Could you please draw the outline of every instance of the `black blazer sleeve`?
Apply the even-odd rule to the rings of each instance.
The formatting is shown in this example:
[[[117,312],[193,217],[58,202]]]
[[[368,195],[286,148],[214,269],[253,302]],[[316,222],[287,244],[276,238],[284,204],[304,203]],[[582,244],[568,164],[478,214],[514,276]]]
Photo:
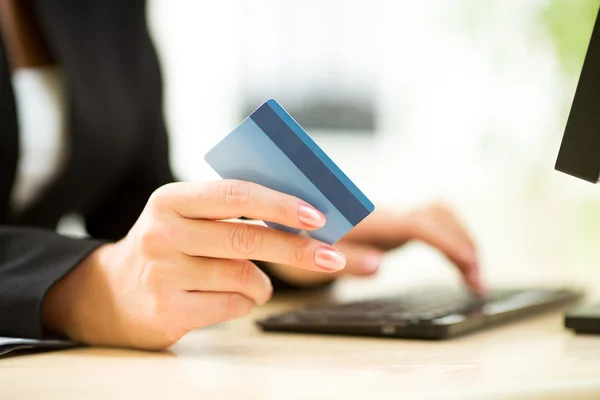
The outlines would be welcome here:
[[[0,226],[0,336],[19,337],[41,339],[47,336],[42,329],[41,316],[41,308],[43,299],[48,290],[92,251],[103,243],[100,241],[75,239],[64,237],[52,231],[39,229],[7,226]]]
[[[160,112],[156,117],[156,124],[149,126],[148,133],[128,174],[123,175],[112,191],[106,194],[100,205],[85,216],[86,226],[88,232],[92,237],[113,240],[118,240],[125,236],[143,210],[151,194],[162,185],[175,181],[169,165],[169,153],[168,138]]]

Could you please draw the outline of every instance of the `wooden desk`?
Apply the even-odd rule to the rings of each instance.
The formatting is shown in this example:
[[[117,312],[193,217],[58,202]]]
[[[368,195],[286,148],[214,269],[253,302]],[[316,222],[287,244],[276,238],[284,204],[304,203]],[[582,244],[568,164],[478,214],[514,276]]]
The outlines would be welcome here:
[[[520,398],[535,399],[573,398],[600,399],[600,337],[576,336],[562,328],[561,312],[553,312],[446,342],[437,342],[263,333],[256,329],[251,319],[234,321],[192,333],[166,353],[154,353],[109,349],[80,349],[0,359],[0,399],[94,399],[139,398],[256,399],[325,398],[329,399],[370,398]],[[256,311],[253,318],[299,305],[294,298],[275,302]]]

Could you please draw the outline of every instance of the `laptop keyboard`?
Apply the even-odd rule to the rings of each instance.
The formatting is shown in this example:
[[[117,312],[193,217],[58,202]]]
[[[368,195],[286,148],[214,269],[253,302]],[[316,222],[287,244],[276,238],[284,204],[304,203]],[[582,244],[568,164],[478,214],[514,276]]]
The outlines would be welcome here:
[[[443,288],[414,291],[398,296],[387,298],[362,301],[344,304],[335,304],[314,306],[277,315],[258,323],[264,330],[275,330],[322,333],[381,334],[382,329],[399,336],[442,338],[459,332],[450,332],[446,328],[459,325],[472,328],[529,311],[533,311],[544,306],[556,305],[578,298],[580,293],[562,289],[503,289],[490,291],[486,299],[479,298],[463,290]],[[419,331],[418,327],[431,327],[436,325],[445,328],[434,332],[430,329]]]

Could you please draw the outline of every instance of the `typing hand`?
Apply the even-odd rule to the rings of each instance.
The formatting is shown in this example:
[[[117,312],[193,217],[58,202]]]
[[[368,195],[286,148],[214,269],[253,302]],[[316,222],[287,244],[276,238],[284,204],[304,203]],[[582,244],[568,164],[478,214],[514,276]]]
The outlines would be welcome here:
[[[442,251],[457,267],[467,285],[476,293],[482,294],[485,290],[480,278],[476,246],[465,228],[451,210],[443,204],[433,204],[405,214],[377,210],[354,228],[345,238],[334,246],[345,254],[348,260],[346,268],[338,274],[364,276],[372,275],[377,272],[384,251],[395,249],[412,240],[420,240]],[[309,285],[331,280],[334,276],[287,268],[280,265],[272,266],[273,272],[284,279],[299,285]]]
[[[43,306],[44,328],[63,334],[82,343],[154,349],[167,348],[192,329],[247,315],[255,304],[263,304],[271,298],[272,287],[268,277],[248,259],[259,260],[291,266],[306,270],[330,273],[343,269],[347,259],[331,246],[310,238],[282,232],[261,226],[225,221],[242,216],[269,221],[305,230],[312,230],[325,225],[325,216],[302,200],[247,182],[227,180],[207,183],[177,183],[163,186],[152,195],[138,220],[125,238],[116,243],[102,246],[49,291]]]

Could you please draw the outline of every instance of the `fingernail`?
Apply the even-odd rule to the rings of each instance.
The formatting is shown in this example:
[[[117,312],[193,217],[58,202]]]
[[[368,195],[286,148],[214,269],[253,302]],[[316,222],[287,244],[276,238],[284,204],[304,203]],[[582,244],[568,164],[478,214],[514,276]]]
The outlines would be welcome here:
[[[314,208],[306,205],[300,205],[298,209],[298,220],[304,224],[314,227],[320,227],[324,225],[326,221],[325,216]]]
[[[381,262],[381,255],[377,254],[371,254],[363,259],[363,264],[362,262],[363,270],[366,272],[370,272],[374,271],[378,269]]]
[[[343,254],[336,251],[324,248],[319,248],[314,251],[314,261],[316,265],[326,270],[331,271],[338,271],[344,268],[346,264],[346,258]]]

